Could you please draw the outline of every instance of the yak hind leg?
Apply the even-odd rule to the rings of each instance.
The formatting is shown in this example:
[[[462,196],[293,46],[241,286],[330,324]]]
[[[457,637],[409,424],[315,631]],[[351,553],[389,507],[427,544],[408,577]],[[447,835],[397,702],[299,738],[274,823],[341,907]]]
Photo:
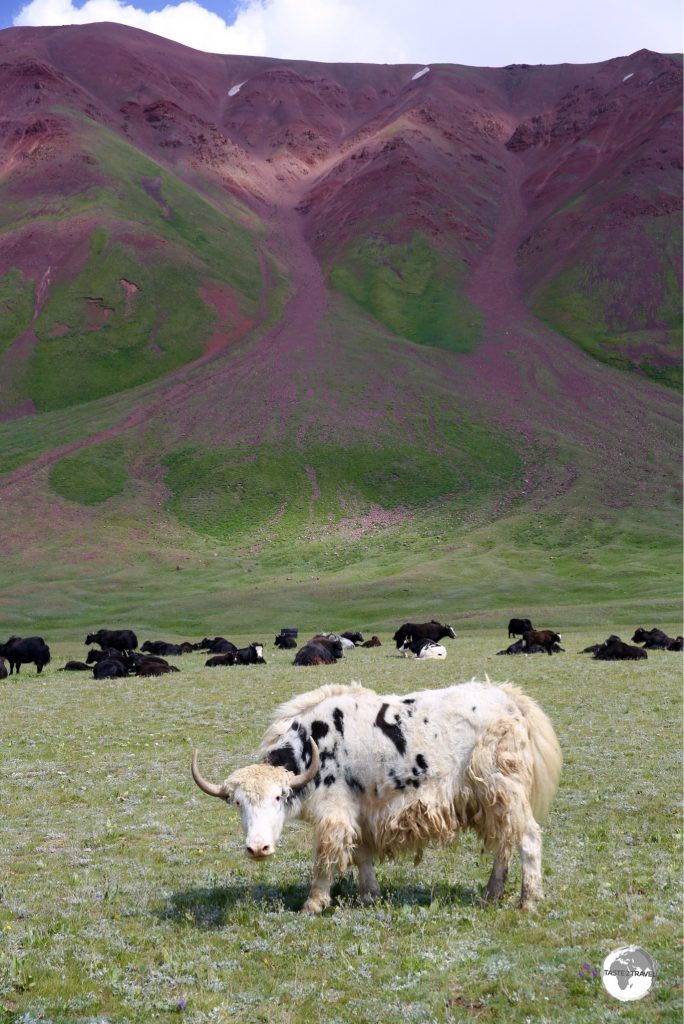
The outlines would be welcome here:
[[[358,840],[358,833],[349,818],[343,815],[326,817],[317,824],[315,834],[314,875],[308,897],[300,912],[315,914],[322,913],[329,905],[331,901],[330,891],[335,871],[344,873],[350,865],[353,857],[355,844]]]
[[[542,845],[541,830],[535,819],[531,815],[520,843],[520,851],[522,870],[522,880],[520,902],[520,909],[532,909],[537,901],[543,899],[543,893],[541,863]]]
[[[379,886],[374,872],[372,855],[368,849],[364,847],[357,847],[354,851],[353,858],[358,871],[359,896],[362,903],[370,905],[378,899],[380,894]]]
[[[520,909],[532,909],[539,900],[543,899],[543,892],[541,868],[541,856],[542,848],[540,827],[530,814],[519,844],[522,873],[521,893],[519,905]],[[502,898],[508,873],[511,854],[509,850],[505,851],[500,849],[496,855],[490,876],[482,898],[484,903],[494,903]]]

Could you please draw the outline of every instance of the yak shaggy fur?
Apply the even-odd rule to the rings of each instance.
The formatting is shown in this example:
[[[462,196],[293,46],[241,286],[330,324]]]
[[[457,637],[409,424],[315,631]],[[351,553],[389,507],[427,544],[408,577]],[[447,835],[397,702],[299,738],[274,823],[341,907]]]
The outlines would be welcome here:
[[[350,686],[328,685],[298,696],[280,707],[260,746],[259,755],[266,764],[300,774],[311,762],[311,737],[319,747],[320,766],[314,780],[301,793],[290,796],[287,817],[302,817],[315,827],[315,877],[305,909],[317,913],[330,903],[329,889],[335,871],[344,872],[354,863],[358,866],[362,897],[374,898],[378,892],[371,862],[411,850],[418,856],[427,842],[453,843],[463,827],[473,829],[496,858],[485,896],[490,899],[501,897],[510,859],[515,849],[520,848],[523,870],[521,906],[541,898],[541,837],[538,823],[545,818],[558,784],[563,759],[551,722],[537,704],[514,685],[474,681],[444,689],[418,691],[404,696],[380,695],[355,683]]]

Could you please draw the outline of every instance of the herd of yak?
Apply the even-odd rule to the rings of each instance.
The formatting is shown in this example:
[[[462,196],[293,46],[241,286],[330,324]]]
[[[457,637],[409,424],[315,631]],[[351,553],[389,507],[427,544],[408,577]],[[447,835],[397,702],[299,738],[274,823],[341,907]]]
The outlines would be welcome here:
[[[102,629],[86,637],[85,644],[97,644],[89,650],[85,661],[67,661],[63,671],[91,671],[96,679],[118,678],[130,675],[157,676],[180,670],[165,658],[200,651],[211,654],[204,664],[210,667],[265,663],[262,644],[253,642],[242,649],[223,637],[206,638],[196,643],[184,642],[179,644],[158,640],[144,642],[139,650],[136,634],[130,629],[115,630]],[[360,632],[319,633],[299,647],[297,628],[282,629],[275,639],[275,646],[282,649],[297,649],[293,665],[333,664],[342,657],[345,648],[382,646],[376,635],[366,642]],[[648,631],[641,626],[634,633],[631,646],[614,634],[579,653],[591,653],[596,660],[633,660],[648,658],[647,650],[683,651],[683,636],[672,638],[656,627]],[[424,623],[403,623],[393,636],[396,647],[404,656],[422,658],[445,658],[447,651],[440,641],[446,637],[455,638],[456,634],[451,626],[432,620]],[[0,647],[0,679],[10,675],[23,664],[35,663],[38,674],[50,660],[50,650],[42,637],[11,637]],[[565,651],[560,645],[561,635],[550,629],[534,630],[530,619],[510,619],[508,630],[509,637],[521,637],[498,655],[545,653],[549,655]]]

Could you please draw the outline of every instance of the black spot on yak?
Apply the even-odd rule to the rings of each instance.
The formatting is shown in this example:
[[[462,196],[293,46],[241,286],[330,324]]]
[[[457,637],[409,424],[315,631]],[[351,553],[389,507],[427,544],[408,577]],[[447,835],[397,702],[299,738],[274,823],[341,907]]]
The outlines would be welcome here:
[[[332,774],[328,774],[330,775],[325,776],[323,780],[325,786],[328,787],[334,784],[336,777]]]
[[[320,760],[321,768],[325,765],[328,760],[332,760],[335,764],[337,761],[337,744],[335,744],[331,750],[325,749],[320,750]]]
[[[425,773],[429,767],[425,758],[421,753],[416,756],[416,766],[418,770],[417,774],[418,773]]]
[[[402,756],[406,750],[406,740],[402,729],[398,722],[391,723],[386,721],[386,713],[389,706],[387,703],[383,703],[376,717],[375,724],[391,741]]]
[[[320,739],[326,736],[329,731],[329,725],[319,720],[314,720],[311,725],[311,736],[318,745]]]
[[[404,781],[398,777],[396,773],[393,769],[389,769],[389,776],[394,788],[400,791],[405,789],[406,785]]]
[[[275,767],[281,767],[295,774],[299,773],[301,769],[296,760],[292,746],[288,743],[283,746],[270,751],[264,759],[265,763],[269,764]]]
[[[349,788],[353,791],[357,791],[360,793],[365,793],[365,788],[361,782],[348,771],[345,774],[345,782]]]
[[[405,704],[409,705],[415,703],[415,698],[406,698],[402,700],[402,703]]]
[[[340,735],[344,736],[344,715],[343,711],[339,708],[335,708],[333,711],[333,721],[336,729],[340,734]]]

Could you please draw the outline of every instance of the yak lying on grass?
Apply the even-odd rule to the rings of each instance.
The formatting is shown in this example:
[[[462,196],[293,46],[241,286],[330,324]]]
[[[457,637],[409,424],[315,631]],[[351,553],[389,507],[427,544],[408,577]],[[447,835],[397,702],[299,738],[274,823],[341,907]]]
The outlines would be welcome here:
[[[426,660],[446,659],[447,655],[447,651],[445,646],[426,639],[418,640],[414,641],[411,637],[407,637],[399,650],[404,657],[408,657],[413,656],[419,659]]]
[[[334,664],[344,656],[341,641],[318,635],[306,643],[296,652],[293,664],[299,666],[309,666]]]
[[[646,650],[640,647],[630,645],[623,642],[618,636],[612,635],[603,642],[593,654],[593,659],[598,660],[633,660],[646,659],[648,656]]]
[[[655,650],[660,649],[664,650],[669,649],[669,645],[673,642],[673,638],[669,637],[666,633],[658,628],[647,630],[640,626],[636,630],[632,638],[632,643],[641,643],[646,650]]]
[[[221,785],[207,782],[199,772],[197,750],[193,752],[192,775],[200,789],[239,808],[248,856],[259,861],[273,854],[286,819],[303,818],[314,826],[314,878],[303,911],[320,914],[329,904],[334,872],[344,873],[352,863],[358,868],[360,895],[367,903],[380,895],[372,861],[407,851],[418,854],[430,840],[453,844],[463,829],[472,828],[495,857],[484,899],[501,898],[512,853],[518,847],[522,865],[521,907],[529,906],[542,896],[540,821],[545,817],[559,781],[562,756],[552,724],[538,705],[515,686],[473,682],[441,689],[418,691],[406,696],[380,695],[357,684],[324,686],[298,696],[282,706],[259,746],[260,762],[234,771]]]

